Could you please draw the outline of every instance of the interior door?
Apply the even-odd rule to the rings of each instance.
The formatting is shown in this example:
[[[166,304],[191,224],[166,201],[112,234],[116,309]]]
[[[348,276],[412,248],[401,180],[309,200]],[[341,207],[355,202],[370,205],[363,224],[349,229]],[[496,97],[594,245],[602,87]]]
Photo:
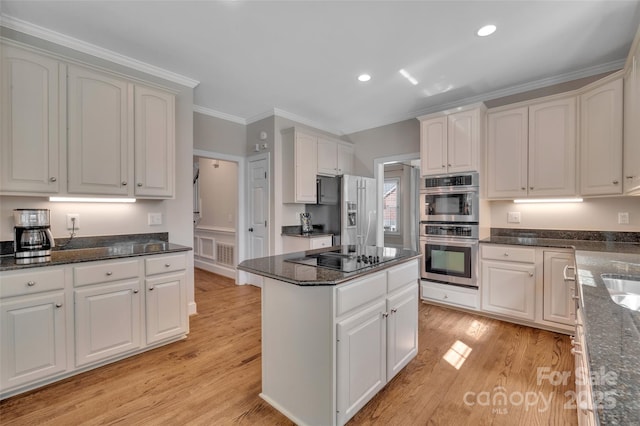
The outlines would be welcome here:
[[[254,258],[263,257],[269,255],[268,244],[268,220],[269,198],[268,175],[268,159],[263,157],[250,160],[248,170],[249,175],[248,224],[248,258]]]

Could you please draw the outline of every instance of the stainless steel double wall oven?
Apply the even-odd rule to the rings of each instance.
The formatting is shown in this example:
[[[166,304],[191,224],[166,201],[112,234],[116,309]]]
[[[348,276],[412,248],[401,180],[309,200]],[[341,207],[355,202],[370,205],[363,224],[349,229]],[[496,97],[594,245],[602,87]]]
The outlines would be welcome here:
[[[420,240],[423,257],[421,277],[428,280],[448,284],[472,287],[477,287],[478,266],[479,228],[479,173],[471,173],[425,177],[421,178],[420,199],[421,222],[420,227]]]

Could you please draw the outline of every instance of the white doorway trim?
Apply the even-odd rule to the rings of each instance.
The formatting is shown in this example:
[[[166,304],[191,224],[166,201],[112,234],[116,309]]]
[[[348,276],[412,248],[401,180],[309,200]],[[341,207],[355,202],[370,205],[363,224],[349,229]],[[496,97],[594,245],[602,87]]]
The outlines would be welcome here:
[[[378,204],[377,209],[379,213],[377,216],[377,230],[376,246],[384,246],[384,223],[383,212],[384,174],[384,165],[385,163],[409,161],[413,160],[420,159],[420,153],[403,154],[400,154],[386,157],[374,158],[374,176],[378,186],[377,190],[378,196]]]
[[[249,163],[258,160],[266,160],[267,176],[266,182],[267,186],[267,197],[266,210],[267,226],[265,232],[267,255],[270,250],[270,241],[271,229],[273,225],[270,214],[271,212],[271,201],[272,197],[271,178],[272,173],[269,152],[264,152],[246,157],[247,168],[246,169],[247,177],[245,181],[247,186],[244,190],[247,208],[249,206],[249,202],[248,198],[251,192],[249,187],[251,183],[248,175],[251,170]],[[240,283],[247,283],[262,288],[264,278],[262,276],[240,271]],[[249,240],[250,236],[248,230],[250,218],[249,214],[246,213],[243,232],[245,236],[245,248],[243,260],[247,258],[249,249]]]
[[[246,225],[246,218],[245,181],[246,158],[243,157],[215,152],[193,149],[193,156],[211,159],[216,159],[233,162],[237,163],[238,167],[237,172],[238,190],[239,192],[237,210],[238,213],[235,226],[236,226],[236,243],[238,263],[246,257]],[[240,278],[238,269],[236,269],[235,283],[239,284],[243,282]]]

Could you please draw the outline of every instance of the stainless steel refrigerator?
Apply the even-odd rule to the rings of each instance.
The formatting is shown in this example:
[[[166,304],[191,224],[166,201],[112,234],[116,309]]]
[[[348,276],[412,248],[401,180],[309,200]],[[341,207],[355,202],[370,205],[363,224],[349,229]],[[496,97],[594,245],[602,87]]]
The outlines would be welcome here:
[[[317,205],[306,205],[306,211],[310,213],[314,224],[323,224],[325,232],[334,233],[333,245],[364,245],[375,246],[377,234],[377,185],[375,179],[358,176],[344,175],[336,177],[330,177],[318,176],[317,183],[317,190],[318,198]]]

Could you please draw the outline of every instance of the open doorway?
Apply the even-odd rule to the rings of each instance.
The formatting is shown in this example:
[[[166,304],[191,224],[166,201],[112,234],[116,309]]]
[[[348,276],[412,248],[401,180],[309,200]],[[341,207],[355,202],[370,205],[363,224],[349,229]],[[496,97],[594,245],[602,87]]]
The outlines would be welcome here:
[[[238,280],[236,266],[238,262],[239,242],[239,234],[238,230],[240,222],[241,198],[240,193],[242,160],[219,156],[213,153],[194,153],[193,161],[194,177],[193,181],[194,197],[194,265],[199,268]]]
[[[378,226],[380,238],[377,245],[408,248],[417,251],[419,250],[419,223],[418,198],[420,173],[419,168],[420,164],[419,153],[382,158],[375,160],[375,170],[380,192],[378,210],[382,212],[378,217]]]

